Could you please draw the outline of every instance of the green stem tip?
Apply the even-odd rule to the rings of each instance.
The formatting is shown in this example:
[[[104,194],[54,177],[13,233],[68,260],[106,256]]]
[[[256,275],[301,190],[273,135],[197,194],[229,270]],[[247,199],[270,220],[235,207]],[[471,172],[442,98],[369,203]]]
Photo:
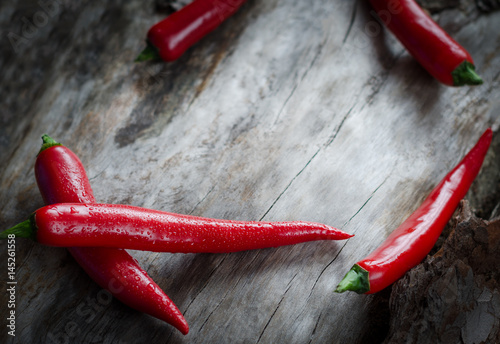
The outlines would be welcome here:
[[[34,214],[32,214],[29,219],[22,222],[4,231],[0,232],[0,241],[5,239],[10,238],[9,235],[17,237],[28,238],[36,241],[36,227],[35,223]]]
[[[475,85],[479,85],[483,83],[483,81],[475,71],[475,67],[471,62],[465,61],[459,65],[452,73],[453,80],[454,86]]]
[[[146,47],[139,55],[134,61],[135,62],[141,62],[149,60],[155,60],[160,58],[159,52],[157,48],[152,45],[151,43],[147,42],[147,46]]]
[[[42,140],[43,142],[41,147],[38,153],[39,154],[43,151],[51,147],[56,146],[62,146],[62,144],[56,141],[46,134],[42,135]]]
[[[347,291],[353,291],[359,294],[367,293],[370,289],[369,280],[369,272],[358,265],[356,263],[351,269],[344,277],[337,287],[335,292],[340,293]]]

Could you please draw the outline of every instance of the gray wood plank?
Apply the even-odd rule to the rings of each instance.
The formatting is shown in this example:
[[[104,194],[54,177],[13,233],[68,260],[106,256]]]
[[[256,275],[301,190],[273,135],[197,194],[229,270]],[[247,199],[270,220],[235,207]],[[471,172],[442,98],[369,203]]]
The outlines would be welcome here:
[[[16,342],[189,343],[361,342],[370,327],[370,310],[378,297],[332,293],[338,283],[352,264],[372,250],[417,207],[433,186],[459,161],[488,125],[498,130],[499,118],[500,13],[480,14],[471,1],[463,9],[446,10],[435,18],[459,42],[471,52],[485,84],[478,87],[451,88],[438,84],[413,60],[386,29],[371,37],[365,31],[367,23],[376,23],[366,2],[346,1],[250,0],[236,15],[174,63],[131,63],[142,47],[147,28],[162,18],[149,3],[108,1],[62,2],[31,37],[14,48],[5,34],[22,35],[24,18],[31,20],[42,9],[35,1],[5,2],[0,5],[1,40],[0,111],[0,225],[4,228],[22,220],[43,203],[34,180],[33,165],[41,134],[48,133],[76,152],[85,164],[98,202],[120,203],[201,216],[242,220],[307,220],[329,223],[357,236],[345,242],[317,242],[288,247],[220,255],[131,252],[183,312],[192,329],[186,338],[165,324],[112,300],[87,276],[64,249],[49,248],[19,239],[16,243],[16,315]],[[5,325],[1,325],[0,336],[8,339]],[[1,294],[0,304],[4,310],[7,294]],[[2,263],[2,281],[7,273]]]

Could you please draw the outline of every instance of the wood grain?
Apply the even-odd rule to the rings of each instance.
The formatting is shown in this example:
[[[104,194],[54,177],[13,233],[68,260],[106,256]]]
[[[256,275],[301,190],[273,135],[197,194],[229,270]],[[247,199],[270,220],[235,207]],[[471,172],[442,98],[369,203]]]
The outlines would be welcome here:
[[[47,248],[21,239],[16,241],[16,335],[14,342],[2,322],[0,337],[15,343],[250,343],[361,342],[372,329],[372,310],[378,298],[332,292],[351,265],[373,249],[416,208],[434,185],[459,161],[488,125],[498,130],[500,107],[500,13],[481,14],[471,0],[460,9],[444,10],[435,19],[471,53],[485,84],[478,87],[451,88],[438,84],[413,60],[387,30],[366,31],[367,24],[378,25],[367,3],[347,1],[249,0],[238,13],[174,63],[132,63],[143,47],[146,30],[165,15],[156,13],[152,3],[137,1],[44,1],[54,6],[42,24],[41,5],[33,0],[0,3],[0,23],[2,28],[0,72],[0,224],[3,229],[20,221],[43,204],[34,180],[33,163],[45,132],[72,149],[84,162],[98,202],[119,203],[208,217],[242,220],[303,220],[329,223],[357,236],[345,242],[319,242],[279,248],[220,255],[131,252],[183,312],[192,329],[186,338],[162,322],[134,311],[112,299],[87,276],[64,249]],[[10,33],[23,37],[23,25],[36,19],[39,25],[29,37],[12,44]],[[7,293],[0,293],[1,319],[6,319]],[[6,264],[2,264],[0,281],[7,280]],[[0,251],[6,258],[6,244],[1,242]]]

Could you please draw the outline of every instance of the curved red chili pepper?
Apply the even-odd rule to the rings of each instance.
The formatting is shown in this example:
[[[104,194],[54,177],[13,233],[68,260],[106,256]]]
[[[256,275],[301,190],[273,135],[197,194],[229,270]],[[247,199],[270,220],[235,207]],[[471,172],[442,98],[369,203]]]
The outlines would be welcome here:
[[[413,0],[369,0],[380,18],[410,53],[431,75],[444,84],[451,86],[474,85],[482,84],[482,80],[475,72],[474,63],[469,53],[452,38]]]
[[[189,48],[209,33],[216,29],[220,24],[232,15],[244,4],[246,0],[195,0],[176,12],[175,12],[160,22],[151,27],[147,35],[147,41],[148,45],[144,51],[140,54],[136,60],[138,62],[160,57],[166,61],[172,61],[177,59]]]
[[[443,180],[435,187],[417,210],[395,230],[389,236],[379,247],[364,259],[354,265],[337,287],[336,292],[352,291],[369,294],[377,292],[392,284],[405,274],[408,270],[420,263],[431,250],[445,226],[453,214],[461,199],[465,196],[473,181],[478,174],[492,138],[492,129],[487,129],[476,144],[455,168],[447,174]]]
[[[346,239],[353,236],[335,228],[321,224],[309,222],[248,222],[212,219],[183,215],[124,205],[98,204],[84,204],[62,203],[43,207],[39,209],[25,222],[8,230],[7,234],[14,233],[18,236],[30,237],[42,244],[67,247],[72,246],[115,247],[137,250],[178,253],[223,253],[288,245],[317,240],[335,240]]]
[[[92,279],[118,299],[132,308],[151,315],[164,321],[174,326],[183,334],[187,334],[189,330],[188,324],[176,306],[139,265],[135,259],[122,249],[114,249],[91,247],[69,247],[68,250]],[[94,203],[95,201],[90,184],[83,166],[79,158],[70,150],[45,135],[43,137],[44,143],[35,163],[35,172],[37,183],[46,204],[65,202]]]

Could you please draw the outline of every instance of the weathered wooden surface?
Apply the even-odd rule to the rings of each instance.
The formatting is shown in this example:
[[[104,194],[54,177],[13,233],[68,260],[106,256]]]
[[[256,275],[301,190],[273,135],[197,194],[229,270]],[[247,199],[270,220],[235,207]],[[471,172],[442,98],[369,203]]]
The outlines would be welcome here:
[[[449,88],[436,83],[385,29],[366,31],[378,27],[366,2],[315,0],[251,0],[232,18],[175,63],[133,64],[149,26],[164,17],[143,1],[124,2],[114,1],[53,2],[44,23],[41,6],[35,0],[1,2],[0,114],[0,225],[2,229],[24,219],[29,213],[43,204],[34,180],[33,164],[42,133],[48,133],[75,151],[86,166],[97,201],[133,205],[209,217],[245,220],[310,220],[334,225],[357,236],[346,242],[324,242],[222,255],[131,252],[179,307],[192,328],[186,338],[160,321],[133,311],[105,294],[81,269],[64,249],[48,248],[20,239],[16,241],[16,340],[6,335],[7,293],[0,293],[1,317],[0,338],[19,343],[176,343],[246,343],[363,342],[378,332],[372,318],[381,296],[335,295],[333,289],[353,263],[377,246],[419,203],[447,171],[458,162],[487,126],[498,129],[500,108],[500,13],[481,14],[473,2],[464,2],[461,8],[442,11],[436,18],[445,29],[471,52],[485,84],[479,87]],[[36,19],[39,27],[24,33],[26,22]],[[0,281],[7,278],[6,264],[2,264]],[[13,46],[9,32],[22,37]],[[484,197],[494,197],[496,190],[488,187]],[[6,244],[1,243],[0,251],[6,262]]]

